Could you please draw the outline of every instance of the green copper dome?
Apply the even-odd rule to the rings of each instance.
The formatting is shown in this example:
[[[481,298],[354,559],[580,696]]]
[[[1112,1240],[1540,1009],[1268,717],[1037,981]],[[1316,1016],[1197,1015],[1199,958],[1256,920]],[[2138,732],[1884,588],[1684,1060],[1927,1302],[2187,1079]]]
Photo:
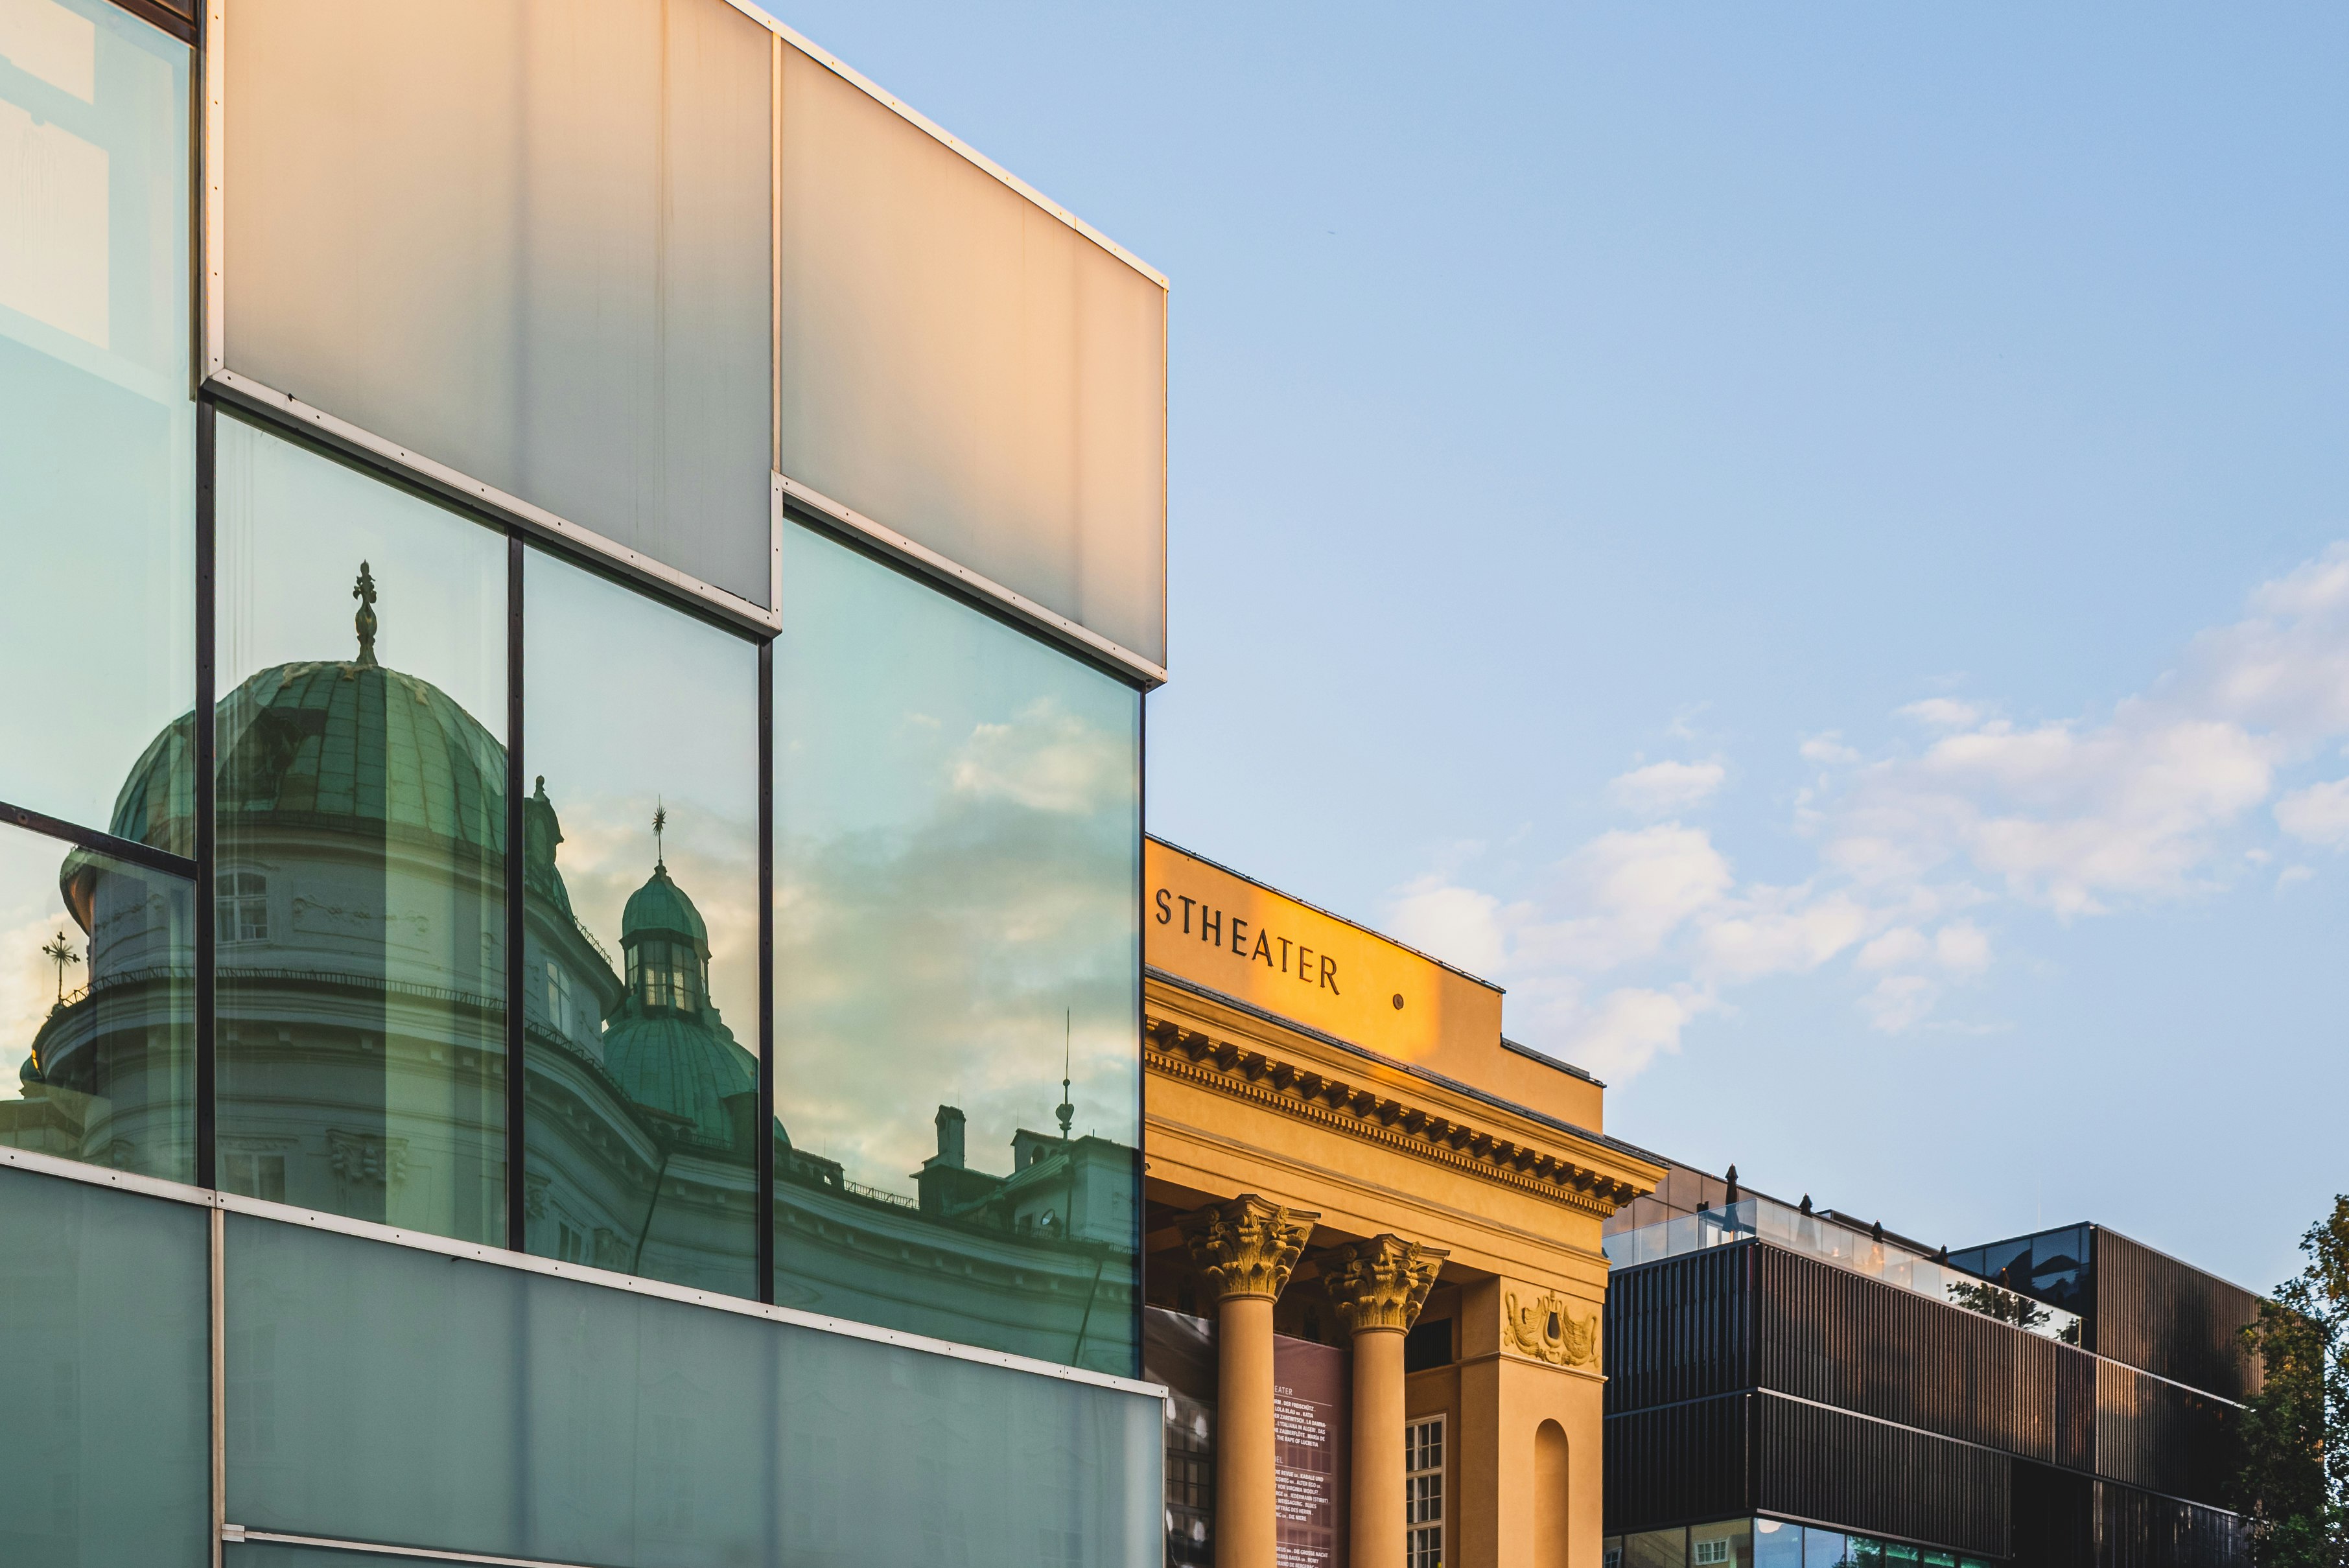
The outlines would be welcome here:
[[[738,1137],[735,1117],[727,1101],[757,1093],[756,1057],[739,1044],[710,1009],[698,1015],[647,1016],[632,998],[608,1025],[604,1043],[605,1066],[626,1094],[637,1105],[685,1119],[695,1141],[717,1147],[731,1147]]]
[[[504,747],[471,714],[429,681],[367,661],[311,661],[274,666],[253,676],[218,704],[218,808],[223,818],[243,815],[313,821],[322,826],[360,825],[379,833],[423,835],[498,854],[504,850]],[[119,836],[183,854],[192,853],[191,715],[184,715],[152,742],[119,794],[110,830]]]
[[[625,948],[639,937],[655,932],[686,937],[693,942],[700,955],[706,957],[709,951],[707,926],[690,898],[673,882],[664,864],[658,864],[649,880],[629,897],[623,912],[621,940]]]

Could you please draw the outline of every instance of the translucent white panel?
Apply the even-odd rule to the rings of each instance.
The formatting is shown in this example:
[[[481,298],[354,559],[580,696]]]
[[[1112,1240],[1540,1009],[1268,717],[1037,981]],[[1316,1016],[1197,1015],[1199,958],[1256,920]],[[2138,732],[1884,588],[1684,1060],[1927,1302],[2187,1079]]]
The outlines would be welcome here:
[[[767,605],[771,580],[771,35],[719,0],[417,0],[393,7],[315,5],[305,0],[228,0],[225,26],[226,361],[229,368],[707,582]]]
[[[1139,271],[807,56],[785,47],[781,142],[781,470],[792,477],[1154,662],[1164,662],[1164,288]]]
[[[201,1208],[12,1169],[0,1169],[0,1358],[8,1383],[0,1411],[9,1458],[0,1468],[0,1563],[17,1568],[110,1564],[197,1568],[210,1561],[208,1213]]]
[[[926,1563],[1009,1568],[1051,1563],[1156,1568],[1162,1490],[1156,1398],[234,1214],[226,1239],[228,1517],[247,1528],[390,1545],[629,1568],[723,1568],[754,1563],[822,1568]],[[307,1559],[249,1555],[247,1568],[292,1568]]]

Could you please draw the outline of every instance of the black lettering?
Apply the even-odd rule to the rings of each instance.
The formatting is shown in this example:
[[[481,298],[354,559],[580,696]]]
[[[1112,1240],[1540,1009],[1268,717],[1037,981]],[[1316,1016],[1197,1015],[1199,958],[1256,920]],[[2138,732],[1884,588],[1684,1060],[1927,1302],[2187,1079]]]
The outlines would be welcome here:
[[[1312,950],[1300,943],[1298,948],[1298,978],[1311,982],[1309,978],[1308,961]]]
[[[1283,973],[1288,972],[1288,950],[1291,945],[1288,938],[1278,939],[1280,951],[1279,958],[1279,971]]]
[[[1191,934],[1191,911],[1195,901],[1186,897],[1177,896],[1184,906],[1183,934]]]
[[[1253,951],[1248,957],[1253,958],[1261,958],[1269,968],[1272,962],[1271,950],[1265,934],[1259,930],[1257,936]]]
[[[1246,956],[1246,920],[1235,916],[1231,920],[1231,949],[1234,952]]]
[[[1155,901],[1158,912],[1157,919],[1160,924],[1170,923],[1172,918],[1169,893],[1167,889],[1161,888],[1156,891]]]
[[[1202,940],[1212,945],[1221,946],[1222,929],[1222,912],[1218,910],[1211,913],[1204,902],[1201,906],[1200,925]]]
[[[1321,958],[1319,963],[1319,981],[1335,994],[1341,994],[1335,980],[1335,963],[1332,958],[1325,954]]]

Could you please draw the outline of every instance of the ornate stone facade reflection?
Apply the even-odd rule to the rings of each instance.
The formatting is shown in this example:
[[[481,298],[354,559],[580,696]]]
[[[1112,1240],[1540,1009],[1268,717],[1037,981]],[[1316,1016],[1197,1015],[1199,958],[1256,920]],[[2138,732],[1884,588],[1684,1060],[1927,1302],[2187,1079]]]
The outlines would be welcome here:
[[[936,1106],[936,1151],[896,1194],[846,1182],[840,1163],[796,1149],[780,1119],[761,1115],[756,1056],[710,1000],[709,929],[651,840],[646,880],[627,901],[613,950],[574,914],[560,866],[559,786],[541,778],[523,805],[523,971],[504,984],[504,746],[439,688],[374,660],[372,603],[362,599],[357,658],[277,666],[255,673],[219,705],[220,810],[229,819],[216,886],[218,1041],[234,1073],[235,1116],[220,1129],[218,1179],[223,1189],[321,1211],[424,1226],[428,1216],[481,1217],[492,1236],[503,1206],[502,1148],[505,1006],[519,1000],[526,1045],[526,1246],[543,1256],[745,1296],[756,1294],[746,1227],[755,1211],[755,1139],[774,1143],[777,1300],[1118,1373],[1132,1371],[1133,1147],[1072,1134],[1065,1104],[1057,1131],[1018,1130],[1000,1175],[970,1158],[960,1109]],[[190,1148],[190,919],[150,876],[78,849],[59,868],[62,904],[87,944],[89,983],[60,1002],[32,1040],[19,1101],[0,1106],[0,1143],[136,1169]],[[185,715],[152,743],[120,791],[110,831],[184,855],[194,842],[188,756],[193,719]]]

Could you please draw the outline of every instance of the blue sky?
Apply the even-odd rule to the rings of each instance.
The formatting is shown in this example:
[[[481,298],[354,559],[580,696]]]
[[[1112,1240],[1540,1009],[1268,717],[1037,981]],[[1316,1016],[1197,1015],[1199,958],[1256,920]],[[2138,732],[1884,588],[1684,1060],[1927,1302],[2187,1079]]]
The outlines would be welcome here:
[[[2336,88],[2349,13],[2312,5],[2243,9],[1650,5],[1500,8],[972,6],[813,0],[783,18],[1171,275],[1171,685],[1150,701],[1153,829],[1506,983],[1511,1033],[1609,1077],[1610,1131],[1953,1246],[2089,1217],[2262,1288],[2291,1269],[2294,1239],[2349,1176],[2337,1152],[2349,986],[2349,101]]]

